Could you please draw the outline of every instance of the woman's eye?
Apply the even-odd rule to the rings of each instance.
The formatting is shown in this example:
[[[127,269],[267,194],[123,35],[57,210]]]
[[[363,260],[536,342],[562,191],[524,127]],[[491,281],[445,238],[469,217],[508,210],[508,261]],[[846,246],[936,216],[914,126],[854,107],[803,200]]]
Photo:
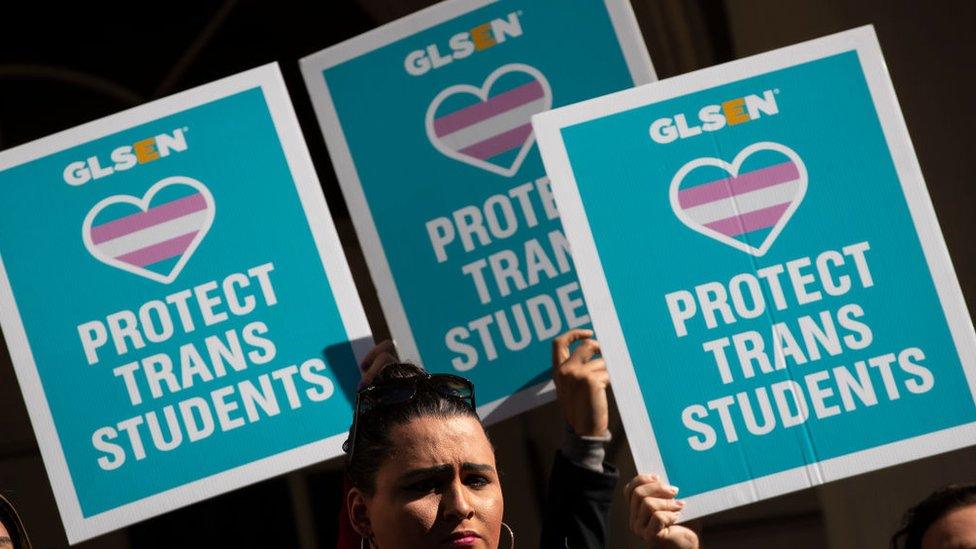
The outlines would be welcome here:
[[[486,486],[491,482],[489,478],[479,475],[475,475],[466,479],[466,484],[473,487],[478,488]]]
[[[437,486],[435,482],[430,480],[425,480],[414,483],[408,486],[408,490],[419,493],[428,493],[436,489]]]

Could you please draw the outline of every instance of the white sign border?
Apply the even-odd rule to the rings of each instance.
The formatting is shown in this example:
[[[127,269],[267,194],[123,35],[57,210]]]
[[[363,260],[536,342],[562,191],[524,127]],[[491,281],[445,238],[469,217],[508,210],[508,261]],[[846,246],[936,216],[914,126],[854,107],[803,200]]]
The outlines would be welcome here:
[[[493,4],[496,0],[447,0],[300,59],[300,67],[336,173],[384,313],[401,358],[424,365],[421,357],[365,195],[328,86],[322,73],[326,70],[483,7]],[[606,7],[632,79],[638,85],[656,80],[654,69],[629,0],[603,0]],[[547,381],[524,389],[518,393],[479,406],[478,411],[486,423],[492,424],[555,399],[552,382]]]
[[[533,126],[573,253],[593,323],[610,368],[611,380],[637,467],[640,472],[658,472],[666,479],[666,471],[635,374],[562,137],[562,128],[695,92],[853,50],[857,52],[902,189],[974,400],[976,400],[976,335],[952,264],[873,26],[869,25],[714,67],[550,111],[533,117]],[[689,497],[681,520],[688,520],[736,506],[963,447],[976,444],[976,422],[966,424],[803,466]]]
[[[167,116],[247,90],[260,88],[266,101],[306,217],[357,361],[372,347],[372,336],[335,228],[277,63],[271,63],[140,106],[1,152],[0,171]],[[0,321],[58,507],[70,545],[178,508],[263,480],[340,455],[345,432],[245,464],[88,517],[84,517],[60,442],[3,262],[0,255]]]

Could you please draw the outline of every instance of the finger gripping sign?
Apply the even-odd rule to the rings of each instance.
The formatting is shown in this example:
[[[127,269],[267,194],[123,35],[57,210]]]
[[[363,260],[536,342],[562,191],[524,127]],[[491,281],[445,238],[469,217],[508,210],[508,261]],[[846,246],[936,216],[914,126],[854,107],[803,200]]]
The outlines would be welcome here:
[[[872,28],[865,27],[538,115],[532,120],[611,377],[638,469],[664,473],[688,500],[688,518],[971,444],[976,440],[974,333]]]
[[[358,375],[355,358],[371,340],[368,327],[277,66],[267,65],[0,153],[0,320],[69,539],[72,543],[241,486],[338,455],[351,419],[351,401]]]
[[[401,356],[436,372],[462,373],[478,387],[479,413],[490,423],[551,400],[549,339],[566,330],[586,326],[590,322],[549,185],[539,157],[530,121],[535,113],[653,80],[653,71],[628,1],[590,0],[575,2],[571,10],[557,0],[512,1],[449,0],[302,59],[302,70],[385,315]]]

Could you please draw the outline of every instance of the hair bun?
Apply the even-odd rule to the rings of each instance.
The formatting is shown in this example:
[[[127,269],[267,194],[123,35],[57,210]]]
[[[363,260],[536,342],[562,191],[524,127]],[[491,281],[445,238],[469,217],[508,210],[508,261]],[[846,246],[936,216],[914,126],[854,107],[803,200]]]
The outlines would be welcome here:
[[[370,385],[380,385],[404,379],[408,379],[425,375],[425,370],[419,366],[412,363],[404,362],[395,362],[385,366],[381,370],[373,379]]]

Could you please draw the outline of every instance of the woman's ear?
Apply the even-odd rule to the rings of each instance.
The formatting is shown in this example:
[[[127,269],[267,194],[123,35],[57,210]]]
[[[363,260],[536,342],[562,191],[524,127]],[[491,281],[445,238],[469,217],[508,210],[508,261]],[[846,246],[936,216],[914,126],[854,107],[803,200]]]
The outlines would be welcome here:
[[[354,487],[347,492],[347,505],[350,521],[353,527],[360,536],[364,538],[369,538],[373,535],[369,515],[369,498],[363,491]]]

